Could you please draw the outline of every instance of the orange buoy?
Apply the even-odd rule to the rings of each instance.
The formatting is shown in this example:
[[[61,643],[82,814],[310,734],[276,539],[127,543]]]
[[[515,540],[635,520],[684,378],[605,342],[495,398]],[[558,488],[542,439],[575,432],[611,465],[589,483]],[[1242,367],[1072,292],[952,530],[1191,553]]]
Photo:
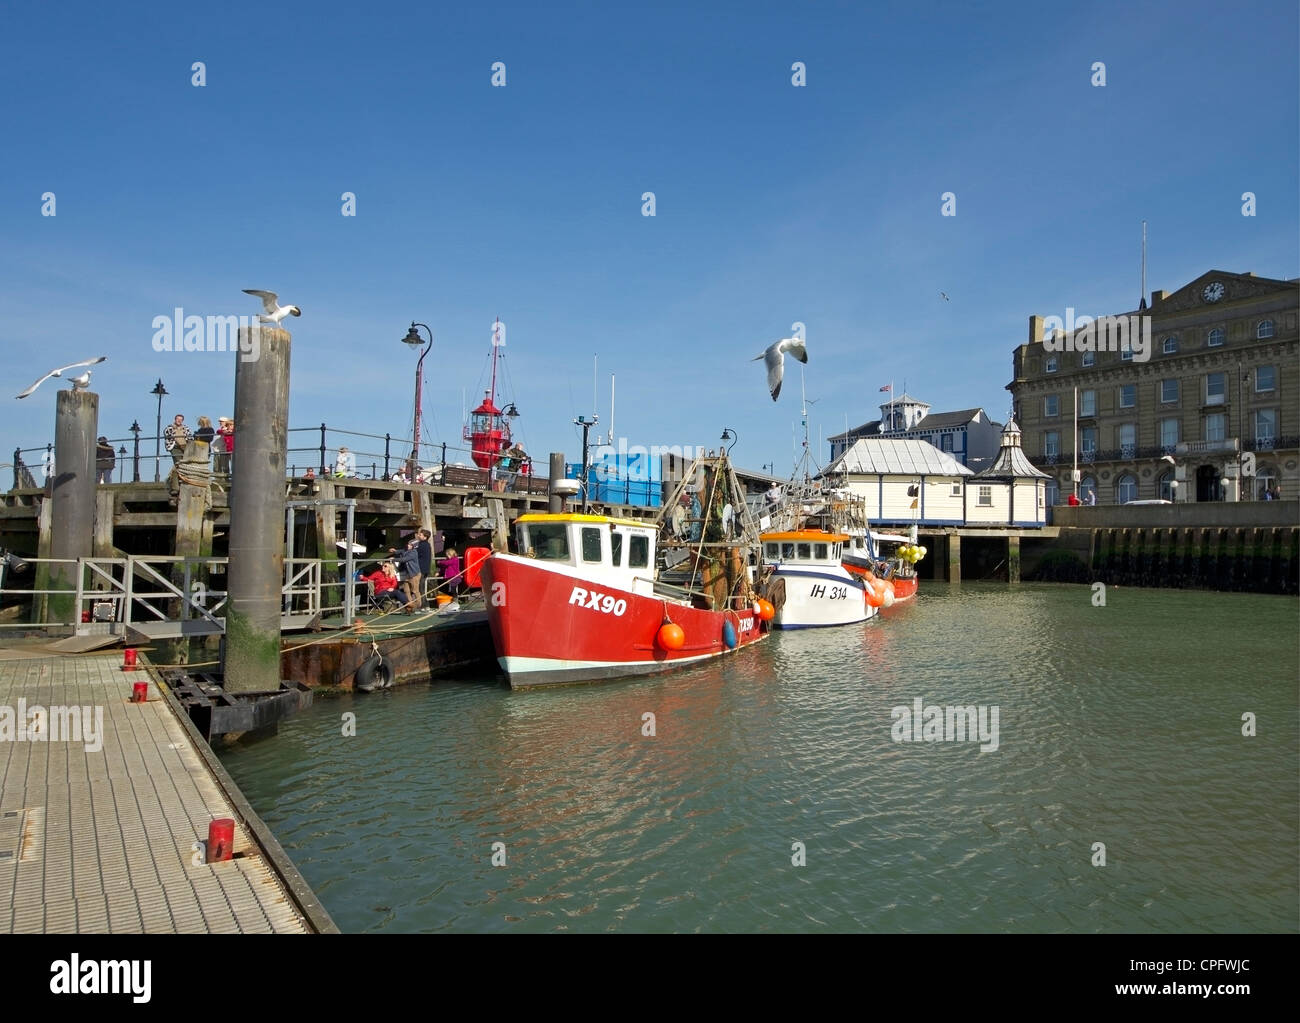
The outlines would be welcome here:
[[[874,608],[878,608],[883,604],[883,599],[880,592],[869,587],[865,592],[865,599],[867,604]]]
[[[683,647],[685,640],[684,632],[681,627],[671,622],[666,622],[659,630],[657,634],[657,642],[660,647],[666,650],[678,650]]]
[[[775,616],[775,609],[773,604],[766,599],[760,598],[757,602],[757,614],[761,621],[769,621]]]

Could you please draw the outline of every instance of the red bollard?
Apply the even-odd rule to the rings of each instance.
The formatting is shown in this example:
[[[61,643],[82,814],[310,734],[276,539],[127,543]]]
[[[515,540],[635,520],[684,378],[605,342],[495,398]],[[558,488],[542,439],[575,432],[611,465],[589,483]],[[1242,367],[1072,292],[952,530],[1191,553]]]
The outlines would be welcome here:
[[[133,684],[133,690],[131,702],[136,703],[141,703],[148,702],[148,694],[149,684],[146,682],[137,682]]]
[[[136,648],[126,647],[123,652],[124,658],[121,670],[126,671],[137,669],[137,652]]]
[[[233,819],[215,819],[210,823],[207,847],[207,855],[206,862],[210,863],[223,861],[232,860],[235,823]]]

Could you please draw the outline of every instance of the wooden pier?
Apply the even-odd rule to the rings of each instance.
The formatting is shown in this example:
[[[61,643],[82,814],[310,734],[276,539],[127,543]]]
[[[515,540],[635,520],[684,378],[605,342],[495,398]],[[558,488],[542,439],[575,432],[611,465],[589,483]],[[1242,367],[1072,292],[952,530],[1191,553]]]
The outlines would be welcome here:
[[[57,655],[44,648],[0,648],[0,933],[326,933],[338,931],[322,906],[172,698],[147,670],[122,672],[120,655]],[[37,708],[81,708],[87,724],[102,711],[102,728],[54,734],[55,714],[49,714],[44,741],[4,730],[22,708],[27,715]],[[205,864],[201,853],[212,819],[236,820],[233,859]],[[129,703],[133,682],[150,680],[149,702]]]

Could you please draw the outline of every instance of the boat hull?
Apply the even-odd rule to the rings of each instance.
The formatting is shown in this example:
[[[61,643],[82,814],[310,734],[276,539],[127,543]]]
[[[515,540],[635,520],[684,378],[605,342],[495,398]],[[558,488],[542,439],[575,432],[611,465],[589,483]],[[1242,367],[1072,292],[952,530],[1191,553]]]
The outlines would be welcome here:
[[[638,593],[591,580],[533,559],[498,553],[483,561],[482,576],[490,629],[498,663],[513,689],[591,681],[667,671],[740,650],[767,635],[758,617],[749,607],[742,611],[713,611],[688,606],[663,597]],[[679,650],[665,650],[655,641],[666,617],[681,628],[686,640]],[[726,625],[731,624],[735,645],[727,645]]]
[[[864,583],[846,571],[801,568],[793,569],[786,565],[777,565],[773,576],[784,581],[785,596],[784,603],[773,619],[773,627],[784,629],[814,628],[856,624],[865,621],[876,613],[876,609],[866,603]]]

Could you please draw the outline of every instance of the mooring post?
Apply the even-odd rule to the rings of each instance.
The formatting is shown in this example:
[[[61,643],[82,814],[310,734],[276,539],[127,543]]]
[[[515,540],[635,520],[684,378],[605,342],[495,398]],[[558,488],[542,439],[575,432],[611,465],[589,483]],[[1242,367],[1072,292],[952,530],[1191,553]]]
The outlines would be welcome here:
[[[95,473],[98,395],[89,391],[72,389],[58,392],[56,404],[55,458],[56,474],[52,480],[51,510],[51,558],[73,560],[91,556],[93,549],[95,502]],[[53,622],[78,622],[79,616],[75,594],[80,566],[66,563],[51,565],[51,588],[68,591],[50,594],[48,613]]]
[[[556,492],[555,484],[565,478],[564,463],[564,453],[551,452],[549,456],[549,486],[548,513],[561,513],[564,509],[564,496]]]
[[[209,512],[211,501],[208,470],[210,445],[205,441],[191,439],[186,446],[182,460],[177,467],[177,512],[174,554],[186,558],[205,558],[211,556],[212,540],[212,526]],[[208,574],[205,566],[187,566],[179,562],[173,569],[173,582],[182,587],[187,596],[176,607],[182,621],[196,617],[196,612],[184,602],[190,601],[206,606]],[[168,663],[187,664],[190,644],[186,638],[174,640],[166,653]]]
[[[1017,583],[1021,582],[1021,552],[1019,536],[1008,536],[1007,541],[1007,551],[1008,583]]]
[[[961,536],[955,532],[948,535],[947,540],[948,581],[959,583],[961,579]]]
[[[260,354],[257,360],[236,362],[234,417],[239,426],[239,457],[234,460],[230,496],[228,599],[226,622],[225,683],[226,692],[272,692],[280,690],[280,602],[284,571],[285,468],[287,463],[287,432],[291,335],[280,328],[240,328],[240,352],[257,351],[254,342],[260,340]],[[252,330],[259,330],[258,338],[251,337]]]

